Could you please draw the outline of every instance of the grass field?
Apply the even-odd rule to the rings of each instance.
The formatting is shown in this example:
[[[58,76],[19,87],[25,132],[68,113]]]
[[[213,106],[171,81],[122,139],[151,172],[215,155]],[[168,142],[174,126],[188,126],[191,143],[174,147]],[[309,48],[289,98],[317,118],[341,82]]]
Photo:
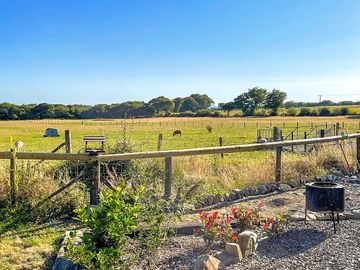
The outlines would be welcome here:
[[[72,134],[73,152],[83,152],[83,135],[106,135],[108,146],[112,146],[126,136],[135,151],[156,151],[159,132],[163,134],[163,150],[218,146],[218,138],[221,136],[225,145],[252,143],[256,140],[256,132],[257,128],[320,124],[333,124],[339,121],[342,133],[358,131],[360,119],[341,117],[272,117],[270,118],[161,118],[133,120],[93,121],[67,120],[17,121],[0,122],[0,151],[8,151],[17,139],[24,141],[24,151],[41,152],[49,152],[64,141],[64,129],[70,129]],[[274,151],[259,151],[244,153],[226,154],[224,159],[220,159],[219,155],[174,158],[174,191],[181,187],[184,191],[195,184],[199,184],[195,199],[210,193],[225,193],[237,188],[274,181]],[[7,217],[0,212],[3,218],[0,222],[0,269],[48,269],[53,256],[53,245],[62,234],[63,226],[56,230],[46,223],[23,222],[18,220],[16,215]],[[329,164],[344,169],[346,165],[339,147],[330,146],[310,154],[283,153],[283,180],[325,174]],[[33,174],[26,173],[27,161],[18,161],[18,195],[27,198],[32,205],[58,188],[58,183],[53,180],[51,168],[60,162],[46,162]],[[142,160],[142,165],[151,168],[147,171],[150,181],[162,183],[164,173],[163,160]],[[0,165],[0,201],[6,199],[9,193],[8,176],[9,160],[1,160]],[[53,210],[55,206],[66,205],[70,200],[79,199],[81,194],[72,189],[71,193],[67,192],[58,196],[48,208]],[[43,133],[48,126],[59,129],[60,137],[54,138],[43,138]],[[355,165],[352,150],[347,144],[345,148],[351,166]],[[172,131],[181,129],[183,136],[172,137]],[[210,134],[206,128],[209,124],[214,128]]]
[[[160,118],[125,120],[98,120],[100,121],[88,120],[84,121],[78,120],[50,120],[28,121],[4,121],[0,122],[0,151],[6,151],[13,147],[13,143],[17,140],[21,140],[25,142],[24,151],[49,152],[62,142],[65,129],[70,129],[72,133],[73,147],[73,152],[78,152],[83,150],[83,144],[82,140],[84,135],[105,135],[110,145],[116,140],[122,139],[124,131],[126,129],[126,136],[130,141],[134,147],[134,151],[156,150],[157,146],[157,139],[159,134],[163,133],[163,142],[162,149],[166,150],[218,146],[218,138],[222,136],[224,145],[229,145],[250,143],[255,141],[257,128],[263,128],[275,126],[280,126],[294,127],[297,125],[326,124],[330,125],[339,122],[343,132],[354,132],[360,129],[360,118],[338,117],[270,117],[266,118]],[[61,136],[57,138],[43,138],[44,130],[49,127],[53,127],[58,129]],[[183,134],[181,137],[173,137],[172,132],[179,128]],[[205,127],[210,124],[213,128],[212,133],[209,133]]]

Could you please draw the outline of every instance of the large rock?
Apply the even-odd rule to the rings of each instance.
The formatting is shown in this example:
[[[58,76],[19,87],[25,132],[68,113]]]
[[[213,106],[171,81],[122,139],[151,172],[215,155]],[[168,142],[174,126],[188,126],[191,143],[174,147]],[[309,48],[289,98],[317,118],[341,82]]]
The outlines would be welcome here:
[[[250,256],[254,253],[256,249],[258,244],[257,241],[257,235],[255,232],[249,231],[245,231],[239,234],[239,245],[242,253],[242,257],[245,258]]]
[[[227,266],[231,265],[232,264],[238,263],[240,261],[239,257],[235,256],[230,254],[225,251],[221,252],[219,252],[214,256],[221,261],[222,265]]]
[[[196,270],[216,270],[220,268],[218,267],[222,267],[224,266],[222,262],[218,259],[210,255],[202,255],[198,257],[196,261],[193,269]]]
[[[236,243],[226,243],[225,247],[225,251],[229,254],[234,256],[238,258],[240,260],[238,261],[242,260],[243,256],[242,258],[242,253],[240,249],[240,246]]]

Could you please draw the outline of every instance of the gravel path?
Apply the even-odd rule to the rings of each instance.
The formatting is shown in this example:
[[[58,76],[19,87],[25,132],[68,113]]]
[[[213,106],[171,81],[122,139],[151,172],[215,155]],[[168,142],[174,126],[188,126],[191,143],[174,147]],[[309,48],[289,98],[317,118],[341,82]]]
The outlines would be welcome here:
[[[332,222],[326,221],[312,221],[305,225],[304,222],[292,222],[283,233],[261,241],[255,254],[251,257],[243,260],[239,263],[227,267],[226,270],[250,269],[252,270],[259,269],[299,270],[306,269],[332,270],[343,269],[360,269],[360,220],[345,220],[340,222],[340,231],[335,234],[333,232]],[[154,258],[155,269],[178,270],[192,269],[197,257],[202,254],[213,254],[221,248],[214,246],[208,248],[200,237],[192,236],[173,237],[164,247],[160,249]],[[133,268],[136,270],[144,268]]]
[[[283,233],[261,241],[256,252],[252,257],[242,260],[240,263],[227,267],[226,270],[249,269],[282,269],[286,270],[317,269],[350,269],[360,269],[360,220],[340,220],[339,231],[334,235],[331,221],[311,221],[305,225],[303,221],[290,223]],[[201,237],[193,236],[180,236],[171,238],[162,248],[160,248],[154,258],[155,269],[178,270],[192,269],[197,257],[202,254],[213,254],[220,250],[220,246],[206,246]],[[358,184],[345,184],[346,192],[346,211],[356,213],[360,213],[360,179]],[[298,212],[304,212],[301,208],[304,204],[295,203]],[[276,199],[269,198],[269,203]],[[297,192],[303,196],[302,192]],[[292,205],[291,200],[288,204]],[[133,268],[137,270],[142,268]]]
[[[240,263],[227,268],[228,269],[295,269],[360,269],[360,221],[345,220],[347,221],[340,221],[340,232],[333,234],[331,222],[317,221],[310,222],[306,225],[302,222],[298,222],[290,224],[284,233],[260,242],[257,252],[250,258],[244,260]]]

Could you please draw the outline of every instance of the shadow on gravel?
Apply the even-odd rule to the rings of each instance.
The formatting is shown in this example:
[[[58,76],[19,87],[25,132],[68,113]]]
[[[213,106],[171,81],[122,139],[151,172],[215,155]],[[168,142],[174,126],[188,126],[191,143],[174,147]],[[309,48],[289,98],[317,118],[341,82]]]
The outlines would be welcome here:
[[[313,229],[294,229],[278,235],[265,239],[259,243],[258,254],[270,258],[277,258],[275,259],[291,257],[305,252],[313,247],[318,245],[327,239],[329,235],[323,232]]]

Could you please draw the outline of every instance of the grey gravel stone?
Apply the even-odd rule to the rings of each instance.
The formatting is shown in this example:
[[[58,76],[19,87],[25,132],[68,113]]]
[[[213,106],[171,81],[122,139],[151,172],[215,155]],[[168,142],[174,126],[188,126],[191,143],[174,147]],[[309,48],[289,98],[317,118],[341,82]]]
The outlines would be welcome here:
[[[299,181],[295,180],[290,180],[286,183],[292,188],[295,188],[299,186],[300,186],[300,185]]]
[[[287,184],[280,184],[279,189],[279,190],[283,192],[290,191],[291,190],[291,186]]]

